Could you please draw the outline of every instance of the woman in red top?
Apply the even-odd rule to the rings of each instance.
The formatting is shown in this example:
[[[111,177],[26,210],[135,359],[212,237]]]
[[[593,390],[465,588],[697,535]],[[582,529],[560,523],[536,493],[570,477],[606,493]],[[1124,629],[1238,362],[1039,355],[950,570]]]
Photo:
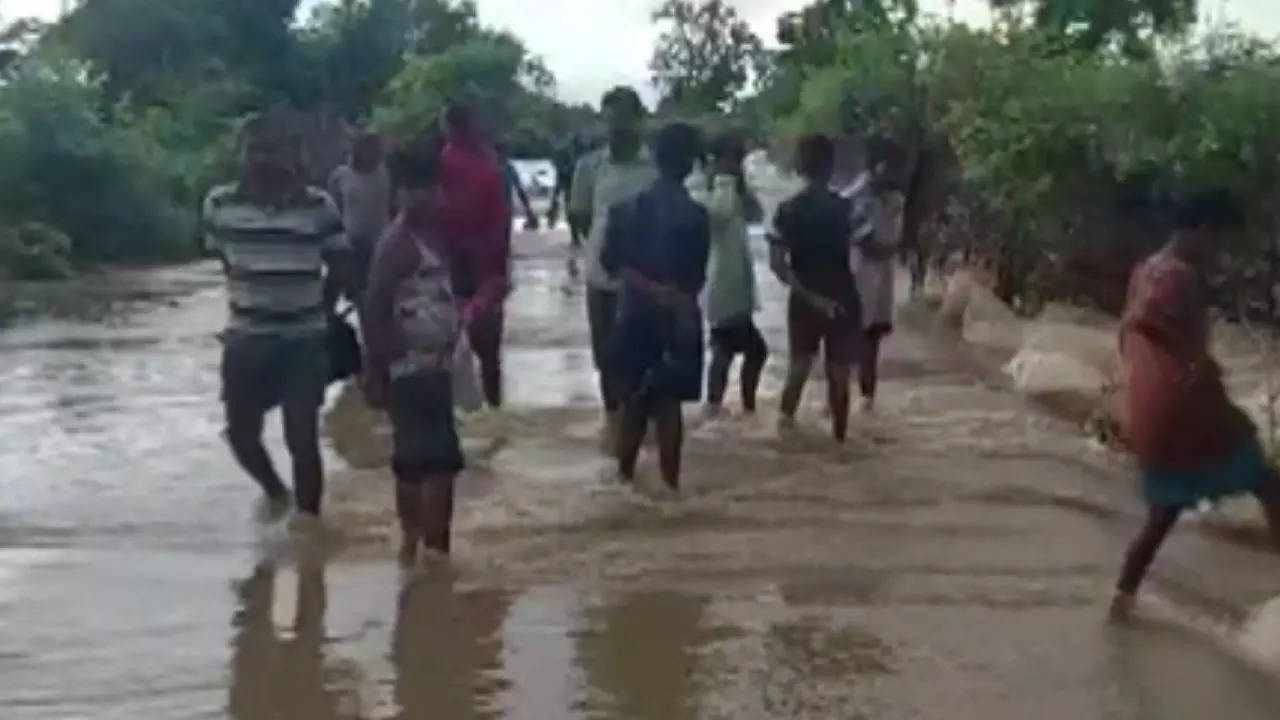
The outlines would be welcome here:
[[[440,228],[455,251],[453,274],[454,290],[468,319],[469,342],[477,357],[486,401],[491,407],[498,408],[502,402],[501,343],[504,321],[503,304],[509,291],[509,260],[512,214],[503,171],[496,152],[484,139],[469,105],[452,102],[445,111],[442,120],[445,142],[439,158]]]
[[[1140,466],[1143,494],[1150,511],[1145,527],[1129,548],[1112,612],[1117,616],[1127,615],[1152,560],[1182,512],[1203,502],[1237,494],[1253,494],[1262,502],[1276,540],[1280,545],[1280,486],[1263,452],[1253,424],[1227,397],[1220,368],[1210,353],[1206,295],[1203,274],[1220,239],[1217,233],[1235,219],[1229,201],[1212,194],[1187,200],[1179,207],[1177,229],[1169,244],[1141,264],[1133,274],[1120,337],[1121,357],[1127,379],[1123,433]]]

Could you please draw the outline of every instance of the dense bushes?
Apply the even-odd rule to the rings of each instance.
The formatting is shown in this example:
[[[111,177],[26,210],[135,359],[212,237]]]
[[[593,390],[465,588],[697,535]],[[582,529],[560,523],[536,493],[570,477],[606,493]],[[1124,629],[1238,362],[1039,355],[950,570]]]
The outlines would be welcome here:
[[[466,93],[493,114],[493,129],[505,135],[517,153],[549,155],[570,129],[585,125],[590,111],[566,106],[553,99],[554,78],[515,36],[483,27],[470,0],[328,0],[316,4],[290,0],[85,0],[58,23],[19,22],[0,30],[0,237],[12,239],[15,229],[32,222],[47,225],[70,239],[72,263],[139,262],[180,259],[194,253],[195,213],[207,188],[234,175],[236,130],[249,114],[285,101],[296,106],[310,150],[312,181],[322,181],[343,155],[350,126],[376,117],[379,125],[399,136],[417,133],[433,124],[443,99]],[[31,275],[31,264],[19,261],[15,242],[6,243],[10,252],[0,255],[0,274]],[[298,23],[299,8],[312,10],[311,18]]]
[[[853,133],[888,132],[917,149],[953,157],[959,165],[960,184],[954,188],[951,229],[968,233],[967,243],[996,263],[1003,296],[1031,309],[1050,295],[1070,295],[1080,288],[1069,268],[1092,256],[1095,266],[1124,265],[1151,248],[1162,237],[1164,199],[1186,190],[1219,190],[1231,193],[1245,213],[1248,229],[1231,239],[1230,258],[1221,286],[1248,290],[1247,304],[1276,311],[1271,289],[1280,281],[1274,245],[1280,218],[1274,195],[1280,170],[1280,59],[1275,47],[1236,33],[1219,33],[1194,41],[1171,42],[1164,52],[1136,58],[1119,53],[1080,51],[1053,37],[1013,25],[978,31],[958,25],[879,29],[842,36],[831,64],[809,71],[798,105],[780,125],[788,134],[811,128]],[[1223,298],[1223,304],[1237,303],[1240,297]]]
[[[99,85],[87,79],[87,68],[70,60],[32,60],[21,62],[0,87],[0,224],[12,227],[35,221],[56,228],[70,238],[75,258],[92,261],[153,260],[180,257],[190,245],[194,217],[178,203],[172,169],[165,167],[153,139],[103,113]]]

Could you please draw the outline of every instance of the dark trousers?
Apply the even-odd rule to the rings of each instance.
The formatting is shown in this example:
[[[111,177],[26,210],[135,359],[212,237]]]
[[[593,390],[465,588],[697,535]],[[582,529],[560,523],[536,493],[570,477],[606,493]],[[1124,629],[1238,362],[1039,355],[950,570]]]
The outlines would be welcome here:
[[[616,370],[611,367],[611,359],[613,335],[617,323],[619,295],[615,290],[588,289],[586,299],[593,361],[599,375],[600,393],[606,411],[612,413],[620,408],[622,401],[622,391]]]
[[[323,337],[319,335],[296,338],[285,337],[233,335],[225,340],[221,370],[228,441],[238,462],[272,500],[282,501],[288,494],[262,442],[264,418],[268,410],[278,405],[282,410],[286,443],[292,460],[295,501],[299,511],[315,515],[320,513],[323,490],[323,471],[319,443],[319,413],[328,379],[328,367]]]
[[[727,386],[730,369],[735,357],[740,354],[744,357],[740,380],[743,407],[748,412],[754,412],[756,395],[763,369],[767,359],[768,349],[763,337],[752,321],[748,318],[741,321],[715,327],[711,331],[712,358],[708,373],[708,403],[715,406],[721,405]]]
[[[504,327],[504,313],[502,307],[499,306],[476,318],[468,328],[468,340],[478,361],[482,388],[486,403],[491,407],[496,408],[501,407],[503,398],[501,350]]]

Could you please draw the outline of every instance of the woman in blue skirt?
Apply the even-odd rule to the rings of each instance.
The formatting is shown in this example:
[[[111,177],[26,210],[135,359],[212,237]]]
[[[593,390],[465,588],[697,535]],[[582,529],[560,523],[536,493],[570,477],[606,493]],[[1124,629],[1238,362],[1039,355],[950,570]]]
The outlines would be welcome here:
[[[1156,554],[1183,511],[1210,500],[1250,493],[1261,501],[1276,542],[1280,546],[1280,484],[1263,451],[1251,421],[1228,399],[1220,368],[1210,353],[1206,290],[1203,274],[1221,240],[1218,233],[1236,223],[1237,214],[1228,199],[1213,194],[1186,199],[1179,207],[1176,232],[1167,246],[1139,265],[1132,277],[1120,338],[1122,362],[1126,377],[1124,435],[1140,466],[1143,495],[1150,511],[1145,526],[1128,549],[1112,612],[1121,618],[1131,611],[1136,593]]]

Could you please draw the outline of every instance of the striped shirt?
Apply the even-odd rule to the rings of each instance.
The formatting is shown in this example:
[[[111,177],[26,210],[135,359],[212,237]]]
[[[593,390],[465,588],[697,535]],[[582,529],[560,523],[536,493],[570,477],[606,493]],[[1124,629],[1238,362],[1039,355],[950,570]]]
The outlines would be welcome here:
[[[240,197],[237,185],[215,187],[205,199],[202,216],[209,248],[221,255],[228,278],[228,296],[230,311],[228,330],[233,333],[290,335],[323,333],[326,326],[323,273],[325,252],[345,248],[341,216],[331,198],[320,189],[308,188],[302,201],[286,207],[263,207]]]

